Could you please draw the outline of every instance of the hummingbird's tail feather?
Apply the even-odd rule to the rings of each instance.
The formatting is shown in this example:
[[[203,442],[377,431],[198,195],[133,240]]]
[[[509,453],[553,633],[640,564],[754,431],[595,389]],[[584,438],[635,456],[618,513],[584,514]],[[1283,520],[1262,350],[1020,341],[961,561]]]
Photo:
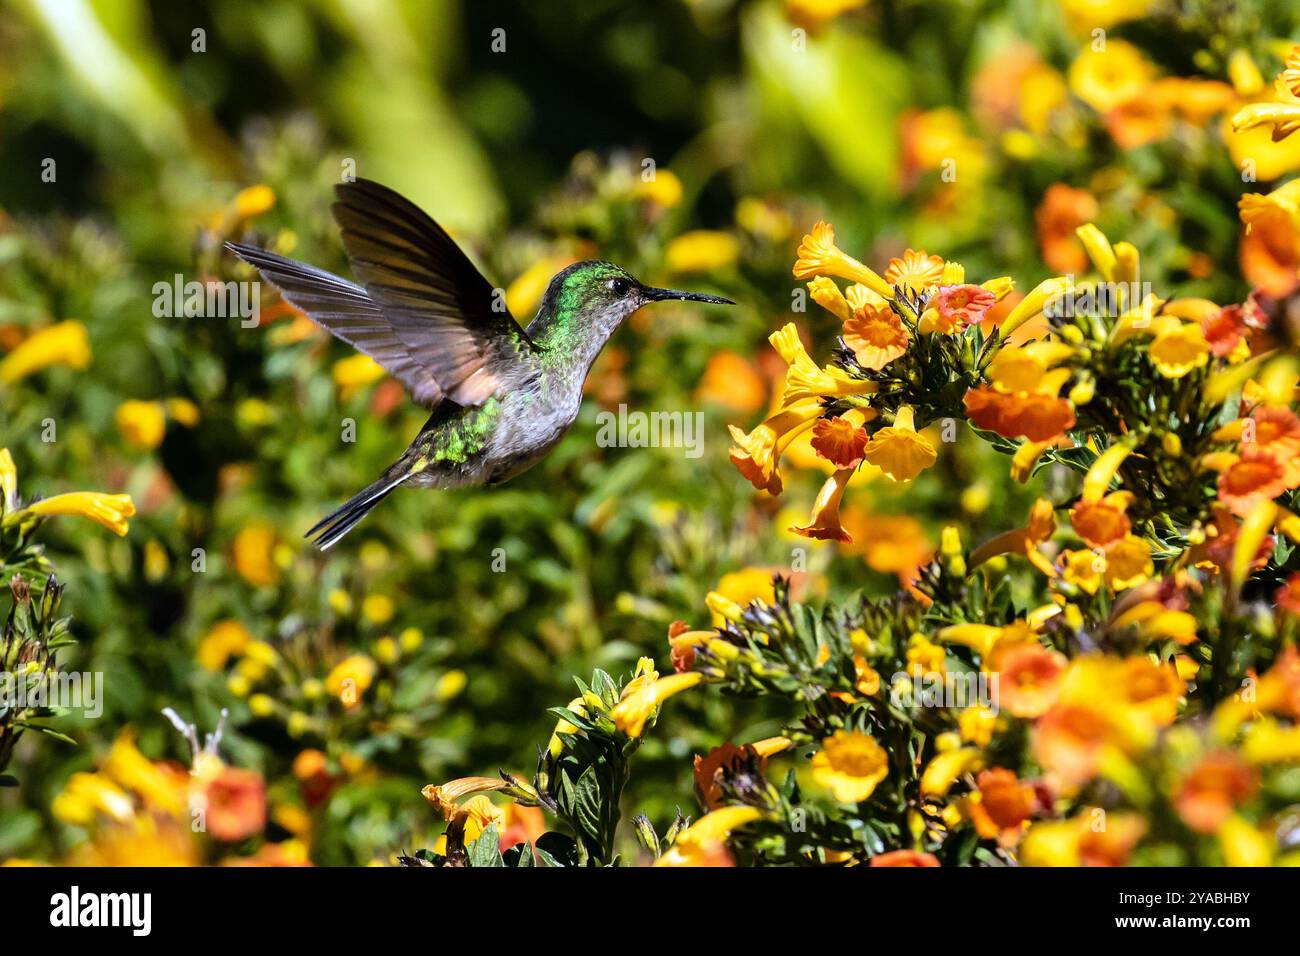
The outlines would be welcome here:
[[[408,472],[395,476],[388,474],[368,486],[306,532],[305,537],[313,538],[313,543],[322,551],[327,550],[343,538],[381,501],[399,485],[412,476],[413,472]]]

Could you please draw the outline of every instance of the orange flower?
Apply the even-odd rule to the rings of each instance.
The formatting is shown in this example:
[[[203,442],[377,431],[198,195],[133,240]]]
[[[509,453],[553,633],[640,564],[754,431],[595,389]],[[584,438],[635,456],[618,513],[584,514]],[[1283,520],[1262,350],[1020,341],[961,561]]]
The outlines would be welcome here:
[[[890,287],[901,286],[914,292],[919,292],[940,282],[943,276],[944,260],[938,256],[928,255],[922,250],[907,249],[901,258],[891,258],[884,274],[885,283]]]
[[[894,425],[879,430],[873,435],[864,452],[864,457],[869,463],[878,467],[893,480],[900,481],[911,480],[937,460],[937,452],[931,443],[915,431],[913,411],[910,406],[904,405],[897,409]]]
[[[1067,399],[1050,395],[1025,393],[1005,394],[988,387],[970,389],[964,398],[968,418],[979,428],[992,431],[1007,438],[1025,437],[1034,442],[1048,442],[1058,438],[1076,423],[1074,408]]]
[[[764,379],[752,363],[735,352],[724,350],[715,353],[710,357],[695,394],[702,402],[720,405],[742,415],[751,414],[762,407],[766,399],[766,388]]]
[[[872,514],[853,506],[843,509],[841,521],[854,539],[842,549],[847,553],[863,555],[868,566],[877,572],[898,575],[903,582],[914,580],[918,568],[931,560],[935,549],[927,539],[920,523],[909,515]]]
[[[266,825],[267,812],[265,786],[262,776],[255,771],[223,766],[215,776],[207,782],[204,792],[205,802],[205,819],[207,830],[216,839],[228,842],[236,842],[262,831]]]
[[[998,658],[997,687],[996,694],[999,705],[1018,717],[1035,718],[1047,712],[1055,702],[1059,689],[1060,679],[1068,663],[1065,657],[1036,643],[1025,643],[1010,648]]]
[[[1283,586],[1279,588],[1275,594],[1275,603],[1282,610],[1294,615],[1300,615],[1300,571],[1289,577]]]
[[[848,543],[852,541],[851,535],[842,527],[839,511],[841,501],[850,479],[855,471],[855,467],[840,468],[827,479],[814,502],[812,514],[809,525],[802,527],[793,527],[789,529],[796,534],[813,539],[832,540]]]
[[[979,323],[996,302],[996,295],[978,285],[968,284],[944,286],[940,287],[930,302],[930,306],[937,311],[940,321],[937,326],[938,331],[947,332],[960,332],[970,325]]]
[[[1034,788],[1018,779],[1015,773],[1009,769],[997,767],[982,771],[977,776],[977,790],[970,798],[969,813],[979,835],[985,839],[997,839],[1005,845],[1013,844],[1023,832],[1038,803]]]
[[[1140,815],[1129,813],[1110,813],[1107,817],[1105,827],[1095,830],[1090,826],[1084,829],[1079,839],[1078,848],[1079,863],[1084,866],[1125,866],[1135,847],[1146,831],[1147,823]]]
[[[1244,309],[1236,303],[1219,309],[1216,313],[1201,320],[1201,333],[1209,345],[1212,354],[1218,358],[1227,358],[1235,353],[1243,344],[1248,330]]]
[[[1108,741],[1111,728],[1103,712],[1095,707],[1078,703],[1061,703],[1051,708],[1037,723],[1034,729],[1032,748],[1035,759],[1067,786],[1079,786],[1095,776],[1104,749]]]
[[[780,495],[783,486],[778,467],[781,455],[792,439],[805,428],[810,426],[821,413],[821,403],[815,399],[808,399],[783,408],[747,434],[734,426],[728,426],[735,445],[730,450],[730,459],[740,472],[757,490],[765,490],[774,495]]]
[[[871,858],[868,865],[872,867],[919,868],[929,868],[940,867],[940,863],[936,857],[929,853],[908,849],[901,849],[876,855]]]
[[[887,305],[877,306],[868,304],[853,311],[852,316],[843,326],[843,336],[845,345],[854,352],[855,359],[863,369],[880,370],[906,352],[910,340],[900,318]]]
[[[1160,726],[1167,726],[1172,724],[1177,715],[1179,703],[1187,691],[1173,663],[1157,663],[1146,655],[1126,658],[1115,667],[1115,690],[1121,700],[1140,714]]]
[[[1171,133],[1173,116],[1167,104],[1154,96],[1142,94],[1128,100],[1106,114],[1104,118],[1106,126],[1117,146],[1126,151],[1166,139]]]
[[[1199,833],[1213,833],[1232,813],[1234,809],[1249,799],[1258,788],[1258,780],[1253,770],[1244,764],[1235,753],[1225,751],[1206,754],[1183,779],[1174,799],[1174,803],[1179,815],[1187,826]]]
[[[845,415],[831,418],[818,418],[813,427],[812,448],[823,458],[840,467],[852,467],[861,459],[869,437],[865,429]]]
[[[1070,512],[1071,522],[1076,532],[1090,547],[1106,549],[1124,539],[1131,531],[1131,522],[1125,512],[1132,499],[1131,493],[1115,492],[1098,501],[1081,500]]]
[[[1260,502],[1274,499],[1287,489],[1286,470],[1281,462],[1266,451],[1252,445],[1245,445],[1241,456],[1220,474],[1218,484],[1218,500],[1239,516],[1244,517]]]
[[[545,818],[541,808],[525,806],[511,802],[504,807],[504,817],[505,823],[499,834],[499,848],[503,852],[520,843],[535,844],[538,838],[546,832]]]
[[[1045,263],[1051,271],[1063,274],[1082,274],[1088,267],[1088,256],[1074,233],[1077,228],[1096,219],[1099,212],[1097,200],[1088,191],[1071,187],[1063,183],[1055,183],[1047,189],[1035,213],[1038,243]]]
[[[1242,525],[1227,509],[1220,506],[1215,509],[1215,515],[1207,529],[1207,541],[1193,550],[1193,555],[1199,568],[1214,567],[1226,573],[1232,566],[1236,543]],[[1274,548],[1275,538],[1269,534],[1261,542],[1252,561],[1250,570],[1257,570],[1265,565]]]
[[[706,809],[710,811],[718,809],[722,806],[722,794],[718,778],[724,772],[735,772],[751,759],[757,759],[761,773],[766,767],[766,757],[759,755],[753,746],[747,744],[740,747],[729,741],[718,747],[712,748],[706,756],[695,755],[694,760],[694,774],[695,784]]]

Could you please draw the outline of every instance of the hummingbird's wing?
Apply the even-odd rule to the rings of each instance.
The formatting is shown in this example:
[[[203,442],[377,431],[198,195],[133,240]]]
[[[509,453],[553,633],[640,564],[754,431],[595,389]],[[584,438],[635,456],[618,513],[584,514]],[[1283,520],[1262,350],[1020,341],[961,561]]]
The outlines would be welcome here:
[[[479,405],[501,387],[501,371],[535,350],[532,342],[504,306],[501,294],[487,281],[445,231],[424,212],[392,190],[369,180],[336,184],[337,202],[332,207],[353,271],[405,347],[409,361],[435,384],[440,393],[461,405]],[[421,391],[412,392],[417,402],[421,401]]]
[[[228,242],[226,246],[242,259],[257,268],[263,277],[277,287],[284,298],[328,331],[370,357],[405,384],[418,403],[432,407],[442,400],[442,391],[436,380],[410,357],[408,347],[364,288],[326,271],[250,245]]]

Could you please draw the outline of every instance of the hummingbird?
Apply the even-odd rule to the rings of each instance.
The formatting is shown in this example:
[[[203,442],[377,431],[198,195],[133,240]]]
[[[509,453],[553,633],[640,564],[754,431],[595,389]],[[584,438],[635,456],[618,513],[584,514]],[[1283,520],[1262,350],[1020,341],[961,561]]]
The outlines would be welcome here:
[[[371,358],[405,385],[413,402],[428,409],[431,415],[404,453],[382,475],[305,533],[323,551],[335,545],[397,487],[448,488],[502,484],[537,463],[552,450],[577,418],[586,376],[603,347],[628,316],[647,303],[670,300],[733,305],[732,300],[712,295],[646,286],[613,262],[586,259],[566,267],[551,279],[534,318],[524,328],[505,307],[503,297],[432,217],[393,190],[370,180],[337,183],[332,211],[356,282],[251,245],[228,242],[225,247],[251,265],[291,303],[323,328]]]

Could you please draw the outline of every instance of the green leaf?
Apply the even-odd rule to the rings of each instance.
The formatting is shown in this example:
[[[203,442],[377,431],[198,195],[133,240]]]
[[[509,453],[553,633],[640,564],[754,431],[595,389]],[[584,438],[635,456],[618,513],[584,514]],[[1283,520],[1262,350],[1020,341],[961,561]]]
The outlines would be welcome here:
[[[499,836],[495,825],[489,825],[472,844],[467,847],[467,854],[470,867],[504,867],[505,863],[499,848]]]

